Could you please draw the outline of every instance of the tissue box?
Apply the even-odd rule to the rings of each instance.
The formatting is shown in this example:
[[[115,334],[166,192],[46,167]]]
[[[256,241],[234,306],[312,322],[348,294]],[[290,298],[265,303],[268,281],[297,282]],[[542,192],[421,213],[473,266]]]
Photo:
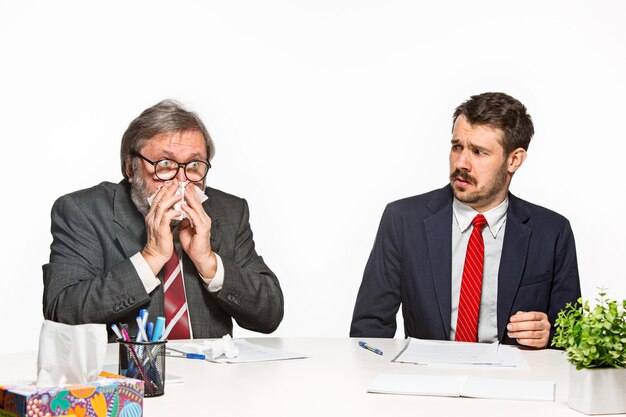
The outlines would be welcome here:
[[[51,416],[96,417],[139,417],[143,415],[144,382],[139,380],[126,378],[111,374],[105,374],[108,375],[84,386],[69,385],[60,387],[40,388],[33,386],[0,386],[0,417],[42,417]]]

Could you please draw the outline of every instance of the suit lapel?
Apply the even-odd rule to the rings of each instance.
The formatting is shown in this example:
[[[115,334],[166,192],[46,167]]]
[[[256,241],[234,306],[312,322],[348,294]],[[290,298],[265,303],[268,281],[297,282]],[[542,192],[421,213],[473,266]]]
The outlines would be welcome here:
[[[427,205],[429,209],[433,211],[434,214],[424,220],[430,263],[432,271],[432,278],[437,300],[436,301],[444,332],[444,338],[448,339],[450,332],[451,308],[451,270],[452,256],[451,252],[452,218],[452,194],[449,186],[439,191]]]
[[[509,193],[509,202],[504,239],[498,275],[498,293],[497,297],[498,325],[498,339],[502,341],[510,315],[514,313],[511,309],[519,287],[526,264],[530,239],[532,231],[526,224],[529,218],[530,214],[521,201]]]
[[[220,214],[222,211],[221,207],[216,203],[214,198],[211,198],[210,193],[210,188],[207,188],[207,195],[209,198],[202,204],[205,210],[211,219],[211,237],[210,235],[211,248],[214,252],[218,252],[222,241],[222,234],[220,226]]]
[[[127,258],[142,250],[146,240],[145,226],[145,222],[144,218],[135,206],[130,197],[130,185],[125,181],[121,181],[116,188],[114,198],[114,216],[113,220],[118,226],[118,230],[116,234],[117,240],[123,252]]]

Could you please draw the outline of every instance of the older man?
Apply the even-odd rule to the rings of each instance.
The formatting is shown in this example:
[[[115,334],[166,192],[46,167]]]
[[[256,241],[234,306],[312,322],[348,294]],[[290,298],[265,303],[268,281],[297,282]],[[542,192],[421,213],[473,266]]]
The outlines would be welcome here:
[[[454,111],[450,158],[450,183],[442,189],[390,203],[384,212],[357,298],[350,332],[352,336],[393,337],[396,330],[396,314],[401,304],[406,336],[428,339],[514,343],[539,348],[547,347],[558,311],[568,302],[574,302],[581,296],[574,240],[569,222],[562,215],[520,199],[509,193],[510,180],[524,162],[529,143],[534,133],[533,123],[521,102],[503,93],[486,93],[471,97]]]
[[[94,187],[66,195],[56,200],[51,213],[53,239],[49,263],[43,266],[44,287],[43,312],[47,319],[71,324],[129,322],[132,332],[136,331],[135,319],[140,309],[147,309],[150,317],[166,316],[169,339],[204,338],[218,337],[232,333],[232,317],[242,327],[267,334],[277,328],[283,317],[283,297],[278,280],[256,252],[249,220],[248,204],[244,200],[204,185],[214,151],[213,143],[203,123],[195,113],[186,110],[177,102],[167,100],[147,109],[131,122],[122,139],[121,150],[122,181],[117,184],[104,182]]]

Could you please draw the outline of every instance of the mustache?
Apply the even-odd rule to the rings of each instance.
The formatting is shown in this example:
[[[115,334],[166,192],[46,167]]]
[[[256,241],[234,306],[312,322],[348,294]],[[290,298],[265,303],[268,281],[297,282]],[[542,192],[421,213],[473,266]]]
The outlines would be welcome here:
[[[476,186],[477,180],[465,171],[464,171],[457,169],[455,171],[450,174],[450,181],[453,181],[458,178],[462,179],[462,180],[472,184]]]

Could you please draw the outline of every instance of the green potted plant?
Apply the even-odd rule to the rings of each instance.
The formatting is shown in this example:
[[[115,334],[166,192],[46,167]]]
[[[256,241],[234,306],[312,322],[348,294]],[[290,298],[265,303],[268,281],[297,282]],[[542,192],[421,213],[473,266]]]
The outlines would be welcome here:
[[[580,298],[576,304],[568,303],[556,318],[555,331],[552,346],[563,348],[571,365],[569,381],[569,407],[587,414],[603,414],[626,413],[626,299],[620,302],[606,298],[605,289],[600,289],[596,306],[591,306]]]

